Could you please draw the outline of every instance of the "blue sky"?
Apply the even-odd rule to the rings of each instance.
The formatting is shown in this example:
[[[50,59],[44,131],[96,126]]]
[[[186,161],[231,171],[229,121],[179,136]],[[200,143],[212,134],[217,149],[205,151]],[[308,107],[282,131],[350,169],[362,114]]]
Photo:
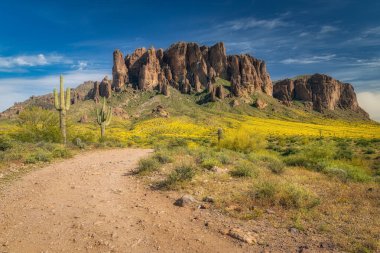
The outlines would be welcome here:
[[[228,54],[239,53],[248,53],[267,62],[267,66],[273,80],[309,73],[325,73],[339,79],[353,84],[358,94],[360,104],[376,119],[380,120],[380,1],[328,0],[300,1],[245,0],[197,1],[168,1],[76,0],[56,1],[34,0],[1,0],[0,5],[2,12],[0,20],[0,112],[17,101],[21,101],[32,95],[45,94],[58,84],[58,74],[63,73],[66,77],[66,85],[74,87],[86,80],[99,80],[106,74],[110,75],[112,66],[112,52],[116,47],[128,54],[138,47],[167,47],[176,41],[192,41],[202,44],[210,45],[219,41],[225,41]]]

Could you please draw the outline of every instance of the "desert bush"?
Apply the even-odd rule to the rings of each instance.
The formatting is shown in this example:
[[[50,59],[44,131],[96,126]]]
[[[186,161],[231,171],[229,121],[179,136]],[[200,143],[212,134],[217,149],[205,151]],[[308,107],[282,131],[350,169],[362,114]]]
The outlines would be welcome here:
[[[171,172],[165,180],[159,183],[159,187],[169,189],[174,187],[179,184],[184,182],[189,181],[195,176],[195,168],[191,165],[187,165],[183,164],[179,166],[175,169],[175,170]]]
[[[26,109],[20,113],[19,118],[20,131],[15,134],[15,137],[20,140],[26,142],[37,142],[41,141],[52,142],[60,142],[61,139],[59,125],[59,120],[58,115],[50,111],[35,107],[30,108]]]
[[[220,164],[220,163],[217,159],[213,157],[208,157],[210,158],[206,158],[201,161],[201,166],[206,169],[210,170],[211,169],[215,166],[219,166]]]
[[[295,208],[293,209],[305,208],[309,209],[314,207],[320,203],[320,201],[317,195],[306,189],[298,185],[290,183],[278,183],[270,181],[262,181],[254,185],[254,189],[251,195],[254,199],[258,200],[262,204],[277,205],[282,207],[286,209]]]
[[[300,186],[293,184],[288,183],[283,185],[282,186],[278,194],[279,204],[285,208],[305,208],[309,209],[314,207],[318,205],[320,202],[319,198],[313,193]]]
[[[273,173],[280,174],[284,171],[285,167],[285,164],[276,156],[272,154],[258,153],[251,152],[246,158],[252,162],[257,163],[263,166],[264,166],[273,172]]]
[[[154,157],[159,163],[164,164],[173,162],[173,158],[172,157],[167,150],[163,151],[165,150],[161,150],[156,152],[155,153]]]
[[[53,158],[51,153],[48,151],[41,149],[37,149],[37,150],[31,153],[25,160],[25,162],[31,164],[41,162],[50,162],[52,159]]]
[[[86,148],[86,144],[78,137],[73,140],[73,144],[77,147],[81,149],[85,149]]]
[[[222,151],[217,153],[216,156],[218,160],[219,160],[221,164],[225,165],[230,164],[232,164],[233,161],[232,154],[226,150],[227,151]]]
[[[233,132],[229,132],[229,134],[220,142],[220,146],[223,148],[230,149],[236,151],[247,153],[257,150],[263,149],[266,147],[267,143],[265,137],[259,134],[253,133],[248,131],[248,130],[242,128],[238,130]]]
[[[52,152],[52,157],[55,158],[68,158],[72,157],[72,154],[70,150],[62,146],[59,146],[55,148],[54,149]]]
[[[365,182],[371,180],[371,177],[361,168],[341,162],[334,162],[325,167],[323,171],[323,172],[330,176],[333,176],[338,178],[344,182],[350,181],[359,182]]]
[[[253,163],[247,162],[240,162],[234,169],[230,171],[231,176],[236,177],[255,177],[259,174],[258,173],[256,166]]]
[[[278,191],[278,185],[272,182],[266,181],[257,184],[255,192],[255,198],[262,200],[268,201],[272,203],[274,202],[274,200],[275,196]]]
[[[8,150],[12,148],[12,140],[7,136],[0,136],[0,151],[4,151]]]
[[[149,173],[155,171],[156,171],[159,169],[159,165],[158,161],[154,158],[150,157],[152,158],[144,158],[140,160],[139,161],[138,166],[136,172],[138,174],[144,174]]]
[[[342,159],[351,160],[353,157],[353,152],[350,146],[348,141],[338,140],[337,143],[337,151],[334,158],[337,159]]]
[[[336,148],[333,142],[329,141],[323,141],[321,140],[319,141],[312,142],[304,146],[298,154],[290,156],[284,159],[285,163],[290,166],[300,166],[317,171],[321,171],[325,168],[327,163],[333,159],[336,153]]]

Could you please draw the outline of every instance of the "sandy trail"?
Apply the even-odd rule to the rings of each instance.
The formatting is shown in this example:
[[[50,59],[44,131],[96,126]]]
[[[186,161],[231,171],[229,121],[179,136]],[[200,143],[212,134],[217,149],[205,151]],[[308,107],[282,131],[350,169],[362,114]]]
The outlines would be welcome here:
[[[135,167],[140,158],[149,155],[153,150],[137,149],[116,149],[118,150],[95,151],[90,153],[82,154],[70,159],[51,164],[41,169],[30,173],[5,188],[0,194],[0,252],[188,252],[248,252],[252,249],[233,240],[204,225],[204,219],[207,213],[201,215],[201,210],[173,206],[173,199],[147,188],[135,177],[129,174]]]

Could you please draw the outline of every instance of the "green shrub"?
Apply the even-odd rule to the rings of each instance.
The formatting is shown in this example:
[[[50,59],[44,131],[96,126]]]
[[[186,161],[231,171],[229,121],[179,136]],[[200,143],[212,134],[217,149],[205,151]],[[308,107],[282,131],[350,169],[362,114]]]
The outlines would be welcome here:
[[[73,142],[74,145],[81,149],[85,149],[86,148],[86,144],[83,142],[81,138],[78,137],[74,139]]]
[[[52,159],[52,155],[51,153],[41,149],[39,149],[29,155],[26,159],[25,162],[28,163],[48,162],[50,162]]]
[[[318,205],[320,202],[319,198],[313,193],[297,185],[288,183],[289,184],[284,184],[278,194],[279,204],[285,208],[312,208]]]
[[[260,165],[264,166],[272,171],[273,173],[280,174],[284,171],[285,167],[285,165],[280,159],[273,155],[269,154],[262,154],[250,153],[247,158],[252,162],[262,164]]]
[[[320,140],[318,141],[312,142],[302,147],[299,153],[289,156],[284,159],[286,165],[291,166],[300,166],[317,171],[321,171],[325,168],[327,163],[333,159],[336,153],[336,147],[333,141],[326,141]]]
[[[162,164],[170,163],[173,162],[173,158],[169,155],[167,151],[166,152],[164,151],[157,151],[154,156],[155,159]]]
[[[301,208],[312,208],[319,204],[320,202],[319,198],[313,193],[295,184],[287,183],[281,184],[269,181],[264,181],[256,184],[255,183],[252,197],[257,200],[258,200],[263,204],[265,203],[271,205],[278,205],[284,208],[288,209],[292,208],[296,209]]]
[[[371,148],[367,148],[369,149],[365,150],[364,154],[374,154],[375,152],[375,150]]]
[[[52,152],[53,159],[54,158],[68,158],[72,157],[72,154],[69,149],[65,148],[61,146],[60,147],[56,147]]]
[[[153,158],[144,158],[139,161],[136,173],[138,174],[142,174],[149,173],[155,171],[157,171],[159,168],[159,164],[157,160]]]
[[[225,165],[230,164],[232,163],[232,159],[230,153],[229,155],[228,151],[224,151],[222,152],[218,152],[216,156],[217,156],[217,158],[220,162],[221,164]]]
[[[362,169],[356,166],[351,165],[343,163],[344,162],[334,162],[327,166],[327,167],[322,171],[328,175],[337,177],[338,178],[344,182],[348,181],[361,182],[365,182],[371,180],[371,177]]]
[[[254,133],[253,133],[246,129],[242,128],[236,131],[231,133],[224,138],[220,143],[220,147],[236,151],[247,153],[251,152],[255,150],[259,150],[263,149],[267,146],[267,142],[264,136]]]
[[[241,162],[241,163],[237,165],[234,169],[230,171],[231,176],[236,177],[255,177],[258,175],[257,168],[252,163],[248,162]]]
[[[12,143],[10,138],[6,136],[0,136],[0,151],[4,151],[8,150],[12,148]]]
[[[189,165],[181,165],[178,167],[168,175],[167,179],[159,183],[159,187],[162,188],[167,188],[167,189],[171,188],[180,183],[187,182],[185,181],[190,181],[195,175],[195,169],[193,166]]]
[[[274,159],[269,162],[268,161],[267,167],[274,173],[279,174],[283,173],[284,169],[285,169],[285,165],[281,160],[277,159]]]
[[[216,158],[210,157],[211,158],[207,158],[203,160],[202,159],[201,166],[204,168],[209,170],[216,166],[219,166],[220,164],[220,163]]]
[[[278,185],[268,181],[266,181],[259,183],[256,187],[255,194],[255,198],[263,200],[267,200],[271,202],[273,202],[275,196],[278,191]]]
[[[61,138],[59,126],[59,119],[57,114],[50,111],[46,110],[36,107],[31,107],[21,112],[19,116],[19,123],[21,130],[15,134],[15,137],[20,140],[26,142],[31,142],[33,143],[41,141],[52,142],[60,142]]]

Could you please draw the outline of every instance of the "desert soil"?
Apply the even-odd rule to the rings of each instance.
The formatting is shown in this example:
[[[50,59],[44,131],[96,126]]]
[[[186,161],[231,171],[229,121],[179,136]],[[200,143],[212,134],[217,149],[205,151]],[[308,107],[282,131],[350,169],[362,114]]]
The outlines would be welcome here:
[[[147,188],[131,173],[140,158],[148,155],[153,151],[141,149],[124,149],[120,150],[96,151],[53,164],[31,173],[2,190],[0,206],[0,252],[232,252],[247,251],[242,246],[230,239],[218,233],[207,228],[197,216],[195,209],[174,206],[171,198]]]
[[[249,228],[264,235],[269,244],[248,245],[225,234],[226,229],[244,225],[242,221],[234,220],[209,209],[200,209],[196,206],[178,207],[172,204],[181,194],[174,192],[163,193],[151,190],[148,186],[132,173],[139,159],[150,154],[153,150],[141,149],[117,149],[96,151],[79,155],[73,158],[53,163],[41,169],[33,171],[3,188],[0,192],[0,252],[154,252],[303,252],[304,243],[312,244],[307,236],[294,236],[287,231],[271,230],[268,224],[256,224]],[[317,248],[318,239],[307,252],[325,251]]]

